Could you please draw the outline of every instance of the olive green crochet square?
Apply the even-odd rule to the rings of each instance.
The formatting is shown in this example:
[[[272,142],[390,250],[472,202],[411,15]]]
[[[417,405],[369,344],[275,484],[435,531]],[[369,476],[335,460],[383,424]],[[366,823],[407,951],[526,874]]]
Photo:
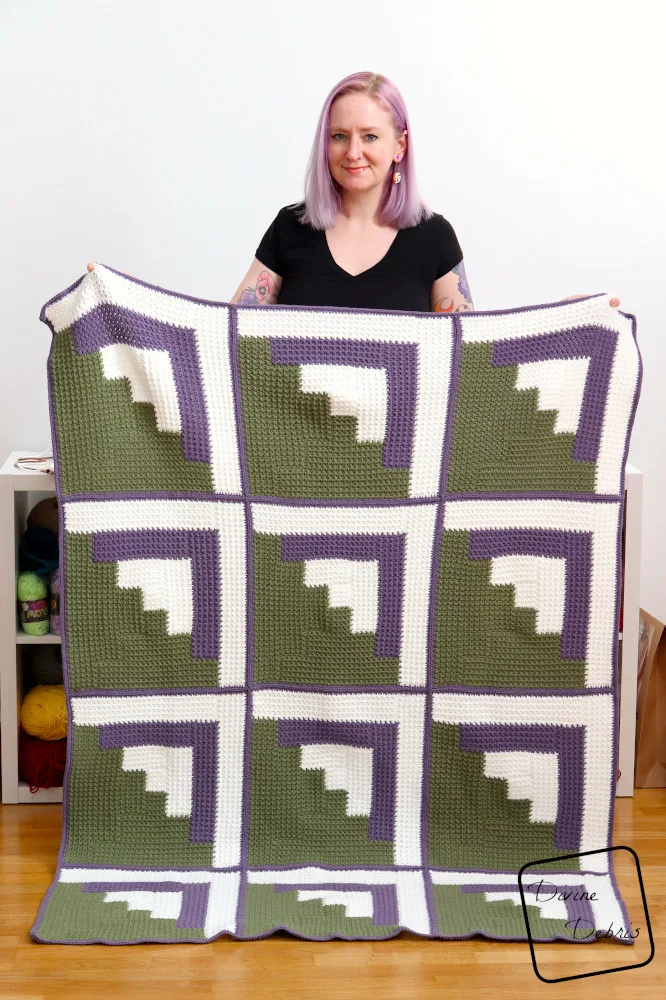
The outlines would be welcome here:
[[[574,433],[555,433],[556,411],[538,409],[538,389],[516,390],[517,365],[497,366],[492,365],[493,344],[485,342],[462,344],[456,407],[446,489],[448,494],[468,492],[527,492],[546,491],[594,493],[596,466],[594,462],[573,460]]]
[[[409,469],[388,469],[383,466],[383,443],[357,441],[357,419],[352,416],[331,416],[329,396],[322,393],[305,393],[300,389],[299,365],[273,365],[270,358],[270,343],[266,338],[241,337],[239,341],[239,360],[242,406],[250,489],[252,495],[323,499],[344,498],[404,498],[409,496]]]
[[[213,492],[210,466],[206,463],[187,461],[183,455],[182,436],[176,432],[158,430],[154,408],[150,403],[133,401],[128,378],[108,379],[104,377],[100,353],[77,354],[70,329],[55,334],[52,350],[53,401],[58,442],[59,472],[63,494],[111,492],[180,491]]]

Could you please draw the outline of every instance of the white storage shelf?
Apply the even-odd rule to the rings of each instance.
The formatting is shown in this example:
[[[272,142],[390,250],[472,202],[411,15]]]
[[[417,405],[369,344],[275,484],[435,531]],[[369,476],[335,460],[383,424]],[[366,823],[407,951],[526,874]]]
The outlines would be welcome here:
[[[62,788],[42,789],[32,794],[26,783],[18,780],[18,745],[19,715],[23,684],[22,646],[37,643],[59,643],[61,637],[51,634],[39,637],[31,637],[17,629],[15,596],[18,540],[25,529],[27,514],[37,501],[55,493],[54,476],[40,472],[29,472],[14,467],[15,459],[31,452],[12,452],[0,470],[0,713],[0,726],[2,769],[2,803],[62,802]],[[626,498],[625,515],[624,587],[623,632],[620,636],[621,662],[619,762],[621,775],[617,783],[617,796],[633,796],[638,638],[640,593],[640,563],[643,473],[627,463],[625,481]]]

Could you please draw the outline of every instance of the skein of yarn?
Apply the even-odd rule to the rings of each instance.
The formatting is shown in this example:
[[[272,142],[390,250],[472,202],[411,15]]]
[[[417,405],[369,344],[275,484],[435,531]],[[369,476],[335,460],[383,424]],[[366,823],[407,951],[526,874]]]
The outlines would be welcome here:
[[[53,572],[50,581],[49,618],[49,632],[56,634],[61,634],[60,615],[60,572],[59,567]]]
[[[24,665],[25,671],[24,675],[29,682],[30,688],[39,685],[63,685],[63,674],[61,646],[54,644],[35,644],[34,646],[28,645],[24,648]]]
[[[24,632],[34,636],[46,634],[49,628],[48,588],[44,579],[31,571],[20,572],[17,581],[17,599],[21,626]]]
[[[20,779],[27,782],[32,793],[39,788],[62,787],[66,761],[66,739],[57,740],[49,742],[35,738],[21,731],[19,742],[18,766]]]
[[[52,741],[62,739],[67,736],[67,709],[64,685],[38,685],[26,694],[21,709],[21,725],[27,733],[42,740]]]

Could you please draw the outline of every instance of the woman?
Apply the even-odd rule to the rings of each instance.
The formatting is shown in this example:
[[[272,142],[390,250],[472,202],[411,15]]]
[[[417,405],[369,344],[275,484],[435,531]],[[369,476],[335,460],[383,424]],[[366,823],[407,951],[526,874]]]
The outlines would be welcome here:
[[[408,117],[403,99],[395,86],[383,76],[363,71],[344,78],[328,95],[320,116],[306,177],[305,202],[282,208],[260,242],[254,260],[231,301],[243,304],[296,304],[446,312],[470,311],[474,308],[465,275],[462,251],[450,222],[424,205],[417,192],[412,146],[408,142]]]
[[[452,226],[442,215],[432,212],[418,196],[412,146],[408,139],[408,117],[404,100],[393,83],[379,74],[360,72],[346,77],[329,92],[319,119],[306,176],[304,202],[282,207],[262,238],[253,261],[231,301],[240,304],[279,304],[359,307],[410,311],[463,312],[475,309],[465,274],[463,254]],[[620,300],[612,297],[610,305],[617,307]]]
[[[393,83],[379,74],[360,72],[346,77],[331,90],[321,112],[306,175],[305,201],[282,208],[264,235],[249,270],[230,301],[241,304],[288,304],[354,307],[449,313],[472,311],[474,307],[465,273],[463,254],[451,224],[441,215],[430,211],[417,192],[412,144],[408,141],[408,118],[404,100]],[[619,299],[611,298],[610,305],[619,306]]]

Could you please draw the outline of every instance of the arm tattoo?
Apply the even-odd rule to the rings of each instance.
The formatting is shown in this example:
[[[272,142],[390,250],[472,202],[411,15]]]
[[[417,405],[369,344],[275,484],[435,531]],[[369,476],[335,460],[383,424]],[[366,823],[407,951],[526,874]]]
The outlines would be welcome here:
[[[449,312],[447,313],[474,311],[474,306],[472,301],[471,294],[467,280],[463,260],[451,270],[458,278],[458,291],[463,300],[456,305],[451,297],[445,297],[437,302],[433,311],[440,312]]]
[[[243,289],[238,299],[238,304],[244,305],[253,304],[274,304],[278,301],[274,289],[275,283],[268,271],[262,271],[259,275],[254,289],[250,287]]]

